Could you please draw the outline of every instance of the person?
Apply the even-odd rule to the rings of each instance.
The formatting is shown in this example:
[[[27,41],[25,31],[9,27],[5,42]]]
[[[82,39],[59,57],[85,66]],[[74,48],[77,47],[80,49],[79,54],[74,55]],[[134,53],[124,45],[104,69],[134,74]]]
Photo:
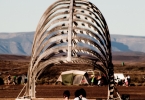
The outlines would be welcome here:
[[[25,76],[24,79],[24,84],[28,83],[27,82],[27,76]]]
[[[94,75],[90,75],[92,76],[91,82],[91,86],[95,85],[94,84],[94,80],[95,76]]]
[[[129,75],[127,75],[128,86],[130,86],[131,80]]]
[[[8,85],[10,85],[11,79],[10,73],[7,78]]]
[[[70,91],[69,90],[65,90],[63,93],[64,100],[69,100],[70,95]]]
[[[107,78],[105,74],[103,74],[101,78],[101,85],[108,85],[108,83]]]
[[[87,100],[86,96],[86,92],[85,89],[81,88],[80,91],[80,95],[82,98],[82,100]]]
[[[102,77],[100,76],[98,76],[97,80],[98,78],[98,82],[97,85],[100,86],[102,85],[101,82]]]
[[[128,87],[128,84],[127,75],[124,80],[125,82],[125,86]]]
[[[74,100],[87,100],[86,96],[86,92],[82,87],[81,89],[77,89],[75,92],[75,96]]]
[[[125,65],[123,61],[122,64],[123,67]]]
[[[13,85],[17,84],[16,83],[16,76],[14,76],[13,79]]]
[[[21,84],[22,77],[20,76],[18,76],[17,79],[18,84]]]
[[[99,79],[98,82],[98,86],[101,86],[101,79]]]
[[[81,90],[77,89],[74,94],[75,96],[74,100],[81,100],[80,95],[80,91]]]

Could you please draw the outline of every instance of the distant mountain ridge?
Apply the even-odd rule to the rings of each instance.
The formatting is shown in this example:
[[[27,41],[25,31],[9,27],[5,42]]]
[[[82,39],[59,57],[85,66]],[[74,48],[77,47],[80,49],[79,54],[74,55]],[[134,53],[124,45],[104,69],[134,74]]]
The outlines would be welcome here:
[[[31,53],[32,44],[33,42],[34,32],[23,32],[19,33],[0,33],[0,54],[10,54],[25,55],[30,55]]]
[[[17,33],[0,33],[0,54],[8,54],[25,55],[31,55],[32,44],[33,42],[34,32],[19,32]],[[112,47],[112,51],[118,52],[122,51],[120,52],[141,52],[145,53],[145,37],[141,36],[134,36],[118,35],[112,35],[111,33],[111,41]]]

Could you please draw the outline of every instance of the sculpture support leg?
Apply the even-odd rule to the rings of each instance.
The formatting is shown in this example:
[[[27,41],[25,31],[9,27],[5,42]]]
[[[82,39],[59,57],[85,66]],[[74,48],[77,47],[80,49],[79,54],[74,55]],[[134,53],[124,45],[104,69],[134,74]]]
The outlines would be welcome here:
[[[26,96],[30,96],[30,89],[29,91],[30,87],[30,81],[31,83],[30,78],[30,70],[29,68],[27,76],[28,78],[26,86]]]
[[[109,65],[109,73],[108,71],[109,78],[108,91],[108,100],[113,100],[114,96],[113,98],[114,90],[114,73],[113,64],[111,62]]]
[[[36,92],[35,89],[36,85],[35,84],[35,78],[33,76],[32,80],[31,93],[31,98],[36,98],[35,93]]]

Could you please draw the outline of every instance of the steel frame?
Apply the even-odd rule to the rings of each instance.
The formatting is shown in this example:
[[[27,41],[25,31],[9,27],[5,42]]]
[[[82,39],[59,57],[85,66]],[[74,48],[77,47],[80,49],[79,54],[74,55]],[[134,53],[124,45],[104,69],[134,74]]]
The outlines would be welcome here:
[[[37,79],[46,68],[49,67],[53,66],[56,64],[68,63],[73,64],[90,64],[101,71],[106,75],[108,82],[108,100],[112,100],[113,98],[114,86],[114,71],[112,61],[111,44],[109,30],[106,22],[102,14],[98,8],[93,4],[90,2],[86,0],[59,0],[57,1],[51,5],[49,7],[44,13],[41,18],[38,24],[35,34],[33,42],[31,59],[30,66],[28,70],[28,82],[26,88],[26,95],[32,97],[30,98],[34,98],[36,97],[35,92],[36,94],[35,87],[36,87],[35,83]]]

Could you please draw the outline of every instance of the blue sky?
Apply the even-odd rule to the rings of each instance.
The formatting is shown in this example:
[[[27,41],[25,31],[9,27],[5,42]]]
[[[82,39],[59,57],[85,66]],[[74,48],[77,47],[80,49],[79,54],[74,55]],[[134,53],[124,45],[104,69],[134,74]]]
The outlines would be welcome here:
[[[145,36],[145,8],[144,3],[145,5],[145,0],[88,0],[91,2],[95,4],[100,10],[105,18],[109,28],[110,34],[128,35],[139,36]],[[0,0],[0,32],[12,32],[10,33],[17,32],[24,32],[35,31],[39,20],[44,12],[55,0]]]

